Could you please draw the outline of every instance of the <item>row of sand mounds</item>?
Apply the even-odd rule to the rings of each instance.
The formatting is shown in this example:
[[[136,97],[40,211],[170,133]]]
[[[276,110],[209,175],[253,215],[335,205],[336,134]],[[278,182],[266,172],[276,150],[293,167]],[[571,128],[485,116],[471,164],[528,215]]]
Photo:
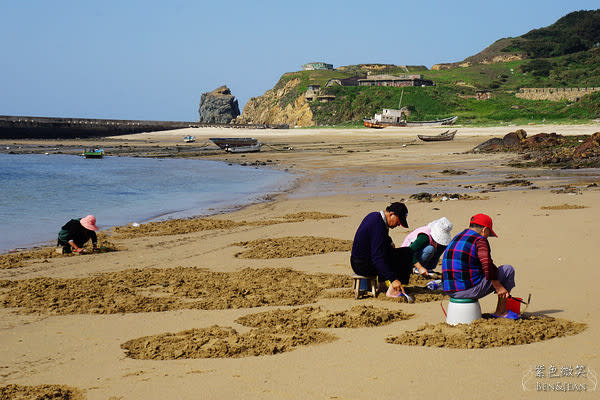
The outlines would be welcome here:
[[[399,336],[386,338],[386,342],[393,344],[463,349],[486,348],[527,344],[577,334],[585,330],[588,325],[557,318],[524,314],[520,320],[509,320],[502,318],[493,318],[487,313],[484,317],[469,324],[460,324],[452,326],[445,323],[433,324],[427,324],[413,331],[406,332]]]
[[[297,212],[299,213],[289,214],[269,220],[249,221],[241,220],[243,221],[222,220],[209,218],[174,219],[165,221],[153,222],[134,226],[134,225],[121,226],[113,228],[113,236],[119,238],[135,238],[141,236],[157,236],[183,234],[208,230],[225,229],[231,229],[244,226],[265,226],[283,223],[300,222],[307,220],[315,220],[339,218],[344,217],[343,215],[315,212]]]
[[[0,255],[0,269],[6,269],[19,268],[25,266],[29,262],[35,260],[42,260],[45,262],[52,258],[73,256],[73,254],[59,254],[55,251],[57,247],[45,247],[40,249],[27,250],[13,253],[9,253]],[[98,239],[99,249],[95,252],[107,252],[120,251],[124,250],[124,247],[118,245],[109,240],[106,234],[98,233]],[[89,254],[93,253],[92,245],[89,241],[84,247]],[[76,256],[84,256],[88,254],[80,254]]]
[[[240,258],[257,259],[287,258],[321,254],[332,252],[350,251],[352,247],[352,241],[325,237],[304,236],[300,237],[290,237],[259,239],[258,240],[238,242],[233,244],[235,246],[247,247],[249,249],[235,254],[235,256]]]
[[[565,203],[561,205],[545,206],[539,207],[543,210],[561,210],[576,209],[580,209],[587,208],[587,206],[579,205],[574,205],[566,203]]]
[[[334,335],[319,331],[318,328],[350,328],[378,326],[410,318],[411,314],[366,306],[357,306],[347,311],[330,312],[317,307],[307,307],[290,310],[275,310],[248,315],[238,318],[235,322],[254,328],[243,334],[230,327],[213,326],[206,328],[188,330],[177,333],[169,333],[133,339],[121,345],[128,357],[139,359],[156,359],[160,360],[198,358],[234,358],[265,355],[272,355],[293,350],[300,346],[331,342],[338,338]]]
[[[12,384],[4,386],[0,386],[0,399],[21,400],[82,400],[86,398],[81,390],[71,387],[63,385],[43,385],[31,386]]]
[[[7,308],[14,307],[20,312],[29,313],[41,312],[61,315],[86,313],[101,314],[170,311],[181,309],[203,309],[207,310],[257,307],[273,305],[287,306],[313,303],[327,289],[351,287],[350,276],[327,274],[308,274],[284,268],[243,269],[234,273],[214,272],[205,269],[176,267],[165,269],[155,268],[131,269],[82,278],[53,278],[45,277],[14,281],[0,279],[0,305]]]

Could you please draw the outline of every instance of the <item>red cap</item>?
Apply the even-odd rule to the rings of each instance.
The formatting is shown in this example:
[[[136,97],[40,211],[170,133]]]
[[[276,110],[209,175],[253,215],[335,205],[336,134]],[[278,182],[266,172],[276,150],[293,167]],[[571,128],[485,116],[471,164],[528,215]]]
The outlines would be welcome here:
[[[473,216],[472,216],[469,223],[473,223],[481,226],[486,227],[490,230],[490,236],[495,237],[497,237],[497,234],[493,231],[492,227],[493,225],[491,217],[485,214],[477,214]]]

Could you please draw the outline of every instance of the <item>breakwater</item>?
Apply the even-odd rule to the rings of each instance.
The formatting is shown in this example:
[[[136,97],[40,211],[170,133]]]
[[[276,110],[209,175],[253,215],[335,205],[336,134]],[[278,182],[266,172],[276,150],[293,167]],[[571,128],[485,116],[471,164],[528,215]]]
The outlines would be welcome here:
[[[191,128],[211,127],[230,128],[271,129],[287,129],[289,125],[281,124],[221,124],[179,121],[124,120],[108,119],[66,118],[19,116],[0,116],[0,139],[66,139],[100,137],[114,136],[146,132]]]

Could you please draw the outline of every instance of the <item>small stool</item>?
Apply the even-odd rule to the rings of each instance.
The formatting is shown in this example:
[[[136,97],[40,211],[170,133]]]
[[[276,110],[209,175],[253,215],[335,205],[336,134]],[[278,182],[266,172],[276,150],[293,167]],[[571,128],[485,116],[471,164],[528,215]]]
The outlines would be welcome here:
[[[464,324],[468,324],[482,317],[480,305],[477,299],[456,299],[451,297],[448,305],[448,309],[446,318],[446,322],[451,325]]]
[[[363,292],[369,291],[369,289],[365,290],[360,288],[362,281],[365,281],[366,286],[370,289],[371,294],[375,297],[377,297],[377,276],[363,276],[355,274],[351,276],[354,279],[353,288],[355,295],[355,299],[359,298]]]

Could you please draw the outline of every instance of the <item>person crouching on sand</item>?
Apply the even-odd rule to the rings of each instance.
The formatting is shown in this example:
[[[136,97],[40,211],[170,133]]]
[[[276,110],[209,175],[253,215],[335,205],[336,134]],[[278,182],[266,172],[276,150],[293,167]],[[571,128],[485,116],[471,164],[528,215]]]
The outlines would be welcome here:
[[[58,246],[62,246],[62,253],[81,253],[86,251],[83,248],[84,244],[91,239],[93,248],[93,250],[97,250],[97,236],[95,232],[99,230],[96,224],[96,218],[92,214],[79,219],[72,219],[65,224],[58,233]]]
[[[451,239],[451,232],[453,225],[445,216],[431,222],[427,225],[416,229],[406,237],[401,247],[410,247],[412,251],[412,262],[416,273],[425,276],[429,276],[434,269],[436,268],[440,258],[444,252]]]
[[[379,276],[379,282],[389,281],[392,289],[400,293],[405,293],[402,283],[407,284],[410,276],[411,266],[411,254],[409,248],[396,248],[389,234],[389,230],[401,225],[408,229],[406,218],[408,213],[406,205],[395,201],[384,210],[370,213],[363,219],[356,232],[353,242],[350,261],[353,270],[356,274],[364,276]]]
[[[479,299],[495,291],[498,297],[496,310],[493,316],[500,318],[517,319],[521,317],[513,311],[507,310],[506,303],[511,291],[515,286],[514,277],[515,273],[512,265],[503,265],[496,267],[492,260],[488,237],[498,237],[492,228],[492,218],[485,214],[477,214],[470,218],[469,228],[456,235],[451,241],[443,255],[442,269],[443,279],[443,289],[449,296],[459,299]]]

